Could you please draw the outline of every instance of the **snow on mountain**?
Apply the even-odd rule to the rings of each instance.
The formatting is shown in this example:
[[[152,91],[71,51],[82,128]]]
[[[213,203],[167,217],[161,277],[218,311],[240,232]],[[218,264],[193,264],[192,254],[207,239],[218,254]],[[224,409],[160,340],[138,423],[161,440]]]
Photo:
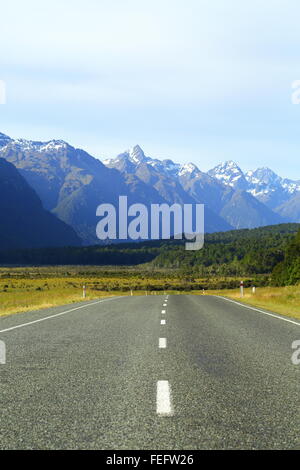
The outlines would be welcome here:
[[[67,148],[68,144],[62,140],[53,140],[46,142],[34,141],[23,139],[17,139],[13,140],[7,136],[0,133],[0,144],[1,150],[5,151],[4,146],[5,148],[8,144],[12,150],[18,151],[31,152],[29,151],[43,153],[47,152],[52,152],[56,153],[60,150]]]
[[[166,176],[175,178],[187,175],[191,177],[195,177],[201,173],[197,166],[193,163],[181,164],[176,163],[169,159],[160,160],[146,156],[144,152],[138,144],[125,152],[120,154],[116,158],[106,159],[103,163],[107,166],[122,170],[126,169],[127,170],[135,171],[139,165],[144,164],[148,165]]]
[[[270,193],[283,189],[281,184],[282,180],[275,172],[268,168],[260,168],[254,171],[248,171],[245,173],[245,177],[249,185],[248,190],[252,195],[259,198],[264,197]]]
[[[129,150],[129,159],[133,162],[138,164],[144,161],[146,157],[143,151],[139,145],[135,145],[132,149]]]
[[[292,196],[300,190],[300,181],[293,181],[288,179],[284,179],[279,176],[273,171],[267,167],[259,168],[255,170],[251,170],[244,173],[236,163],[232,161],[228,161],[217,166],[208,172],[209,175],[217,179],[224,184],[235,189],[241,189],[246,191],[272,209],[274,209],[284,203]]]
[[[119,162],[126,160],[135,165],[138,165],[148,160],[143,151],[139,145],[135,145],[135,146],[120,154],[115,158],[106,159],[103,163],[108,166],[114,166]]]
[[[65,149],[69,146],[68,145],[65,141],[61,140],[51,140],[51,141],[44,143],[40,146],[39,145],[38,151],[43,152],[56,152],[60,150]]]
[[[230,226],[239,227],[257,226],[268,223],[280,223],[284,221],[278,214],[289,214],[298,203],[297,196],[290,209],[289,201],[300,193],[300,182],[282,178],[268,168],[260,168],[254,171],[243,172],[236,162],[230,160],[218,165],[207,173],[202,172],[193,162],[180,164],[168,159],[161,160],[147,156],[138,144],[115,157],[102,163],[82,150],[74,148],[62,140],[52,140],[47,142],[31,141],[23,139],[13,140],[0,132],[0,156],[14,164],[37,192],[47,209],[60,211],[57,215],[69,223],[73,220],[70,214],[72,207],[63,203],[69,197],[78,205],[82,191],[87,202],[91,192],[93,201],[97,199],[101,200],[119,188],[124,187],[123,191],[133,192],[138,200],[146,198],[147,202],[162,200],[171,203],[192,203],[196,201],[205,204],[209,230],[228,230]],[[82,235],[81,221],[74,221],[74,228]],[[90,230],[92,226],[83,213],[84,225]],[[111,199],[116,197],[114,192]],[[109,168],[117,170],[111,172]]]
[[[240,189],[242,190],[247,189],[248,185],[243,172],[240,168],[234,161],[230,160],[220,164],[208,172],[209,175],[215,178],[224,184],[230,186],[235,189]]]
[[[282,178],[269,168],[263,167],[265,168],[260,168],[254,171],[250,171],[246,172],[245,176],[249,186],[248,190],[251,194],[271,208],[275,208],[281,205],[287,201],[296,193],[300,190],[300,182]]]
[[[230,160],[219,164],[214,168],[207,172],[207,175],[223,185],[228,186],[234,190],[239,190],[246,191],[270,208],[275,209],[291,198],[296,193],[300,191],[300,181],[294,181],[287,179],[283,179],[270,169],[265,167],[254,170],[243,172],[236,162]],[[152,168],[161,175],[178,180],[185,185],[188,181],[199,178],[203,178],[204,173],[200,171],[196,165],[192,163],[178,164],[169,159],[161,160],[145,156],[144,152],[139,145],[137,145],[115,158],[104,161],[107,166],[131,173],[135,173],[142,166]]]
[[[300,191],[300,180],[296,181],[293,181],[289,179],[282,179],[281,182],[282,187],[287,190],[288,193],[292,195]]]
[[[191,178],[197,177],[201,172],[200,171],[196,165],[192,163],[188,163],[180,166],[180,168],[177,174],[178,174],[179,177],[185,177],[187,176]]]

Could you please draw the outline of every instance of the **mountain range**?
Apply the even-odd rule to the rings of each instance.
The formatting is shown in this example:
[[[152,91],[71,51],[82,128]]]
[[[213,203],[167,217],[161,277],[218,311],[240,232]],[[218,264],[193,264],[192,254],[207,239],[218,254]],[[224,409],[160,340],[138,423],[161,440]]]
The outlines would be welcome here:
[[[205,203],[205,232],[225,231],[234,228],[250,228],[287,222],[300,222],[300,182],[281,178],[267,167],[244,173],[237,164],[231,161],[220,164],[208,172],[203,172],[193,163],[180,165],[169,159],[161,160],[147,156],[138,145],[112,159],[101,161],[82,150],[76,148],[61,140],[54,140],[47,142],[32,141],[21,139],[16,140],[0,133],[0,157],[16,168],[17,172],[40,200],[44,210],[52,213],[56,220],[60,220],[74,232],[85,245],[99,243],[95,233],[97,221],[96,207],[103,202],[117,205],[119,195],[127,195],[129,204],[142,203],[148,206],[152,203]],[[2,189],[1,170],[0,165],[0,194]],[[70,234],[70,245],[75,242]]]

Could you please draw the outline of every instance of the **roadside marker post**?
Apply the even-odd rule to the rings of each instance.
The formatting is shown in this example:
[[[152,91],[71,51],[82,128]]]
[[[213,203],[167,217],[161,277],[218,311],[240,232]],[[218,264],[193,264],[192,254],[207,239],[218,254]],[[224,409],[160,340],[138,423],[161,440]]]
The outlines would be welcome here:
[[[252,293],[255,294],[256,294],[256,288],[254,285],[252,288]]]
[[[244,297],[244,283],[242,280],[240,283],[240,296],[243,297]]]
[[[86,298],[86,287],[87,286],[83,285],[83,292],[82,297],[85,298]]]

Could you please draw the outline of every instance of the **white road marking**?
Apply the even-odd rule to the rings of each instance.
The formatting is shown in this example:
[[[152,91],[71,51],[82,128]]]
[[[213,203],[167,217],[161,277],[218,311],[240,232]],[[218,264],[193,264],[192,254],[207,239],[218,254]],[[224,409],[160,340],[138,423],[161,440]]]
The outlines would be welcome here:
[[[162,310],[161,313],[164,314],[166,313],[166,310]]]
[[[157,414],[163,416],[169,416],[173,414],[173,412],[171,400],[171,392],[169,382],[165,380],[162,380],[157,382]]]
[[[300,323],[283,317],[281,317],[275,314],[269,313],[259,309],[249,306],[244,304],[227,298],[222,296],[215,296],[213,297],[221,298],[229,302],[231,302],[243,307],[246,308],[250,309],[263,314],[266,315],[276,318],[276,319],[284,321],[300,326]]]
[[[161,325],[165,325],[166,324],[166,320],[162,319],[161,321]]]
[[[165,338],[159,338],[159,348],[166,348],[167,346],[167,339]]]
[[[74,311],[94,305],[107,301],[115,300],[124,297],[122,296],[117,296],[119,297],[108,298],[110,299],[105,299],[87,304],[77,307],[73,308],[69,310],[65,311],[45,317],[32,321],[1,330],[0,329],[0,333],[2,333],[14,330],[18,328],[20,328],[28,326],[51,319],[57,317],[61,316]]]
[[[163,303],[163,307],[167,307],[167,306],[166,302],[164,305]]]

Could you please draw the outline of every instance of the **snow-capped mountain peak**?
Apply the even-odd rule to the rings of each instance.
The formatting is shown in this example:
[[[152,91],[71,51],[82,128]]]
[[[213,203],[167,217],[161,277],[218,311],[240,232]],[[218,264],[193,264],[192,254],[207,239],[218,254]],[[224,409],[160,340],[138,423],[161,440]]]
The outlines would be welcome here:
[[[139,145],[135,145],[135,146],[128,150],[129,158],[131,161],[137,164],[138,164],[144,161],[145,160],[145,156],[144,152]]]
[[[218,165],[214,168],[208,172],[209,175],[215,178],[225,185],[228,185],[236,189],[246,189],[247,185],[247,181],[246,180],[243,172],[237,164],[234,161],[230,160],[225,162]]]
[[[14,149],[19,151],[30,152],[38,152],[42,153],[46,152],[57,152],[61,150],[65,149],[69,146],[65,141],[61,140],[53,140],[45,142],[38,141],[34,141],[23,139],[16,139],[14,140],[3,134],[0,134],[0,147],[4,148],[5,146],[9,146]]]
[[[200,171],[196,165],[190,162],[190,163],[185,164],[181,165],[179,170],[178,172],[178,176],[181,177],[186,176],[193,177],[197,176],[200,172]]]
[[[248,182],[249,187],[248,191],[254,196],[263,199],[269,197],[272,192],[277,194],[282,193],[282,198],[286,197],[287,193],[291,195],[300,190],[300,182],[282,178],[269,168],[268,167],[259,168],[254,171],[250,171],[246,172],[245,176]]]
[[[40,147],[39,150],[41,152],[56,152],[60,150],[66,149],[68,146],[68,145],[65,141],[61,140],[51,140],[51,141],[43,143]]]
[[[148,160],[148,159],[145,155],[143,150],[142,149],[139,145],[135,145],[135,146],[120,154],[115,158],[110,158],[103,161],[104,164],[111,167],[118,167],[118,165],[122,163],[127,162],[131,165],[135,166],[140,164]]]
[[[259,184],[257,183],[264,184],[276,184],[281,182],[281,178],[273,171],[270,168],[266,167],[261,167],[263,168],[259,168],[254,171],[251,170],[246,172],[245,175],[246,180],[251,184]]]

